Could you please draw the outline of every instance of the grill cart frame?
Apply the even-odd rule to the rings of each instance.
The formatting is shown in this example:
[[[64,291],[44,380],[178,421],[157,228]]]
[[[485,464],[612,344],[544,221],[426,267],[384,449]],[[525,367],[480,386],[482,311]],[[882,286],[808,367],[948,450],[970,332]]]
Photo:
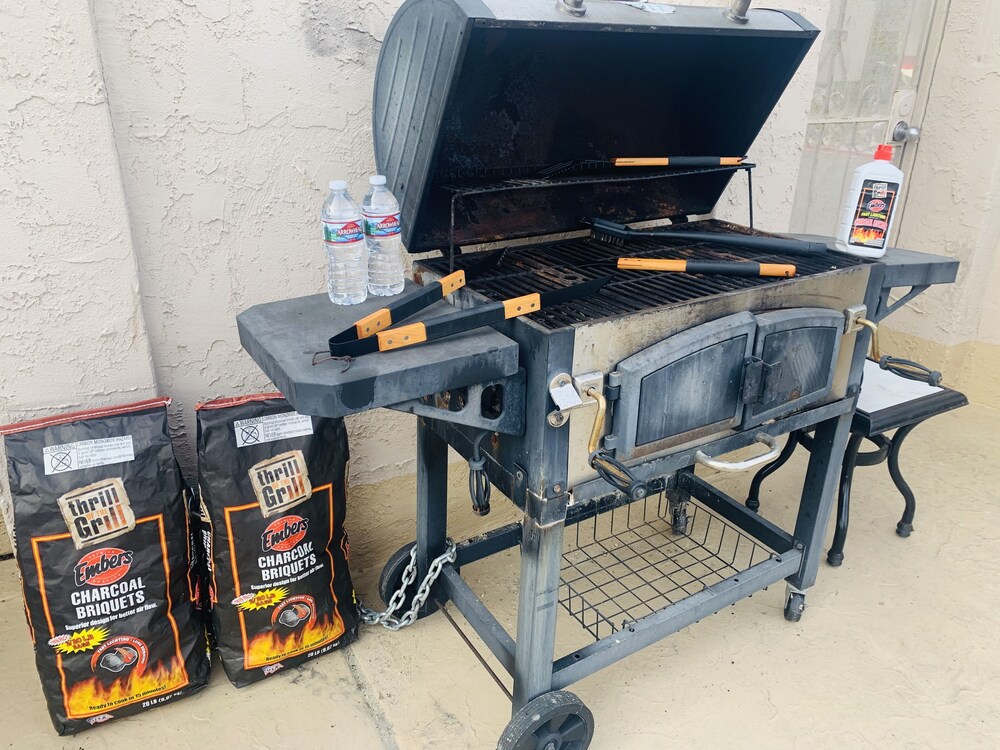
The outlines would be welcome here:
[[[772,552],[767,558],[727,576],[584,647],[555,658],[555,633],[566,528],[634,503],[619,492],[572,504],[565,479],[566,443],[558,429],[545,429],[548,440],[538,447],[542,475],[550,478],[543,492],[529,489],[527,470],[514,472],[505,488],[524,513],[522,523],[508,524],[458,543],[455,563],[446,565],[432,591],[432,599],[452,602],[513,679],[513,713],[535,700],[559,690],[723,608],[783,579],[788,583],[785,616],[794,621],[801,615],[806,591],[815,581],[853,414],[868,338],[862,331],[855,339],[849,387],[844,397],[741,432],[650,459],[646,481],[651,494],[662,490],[671,499],[688,495],[714,515]],[[371,375],[365,367],[315,367],[308,364],[307,346],[379,306],[378,300],[351,307],[321,306],[322,295],[259,305],[237,316],[241,339],[246,350],[299,411],[320,415],[345,414],[343,402],[331,395],[362,388]],[[776,437],[807,428],[816,430],[794,530],[780,529],[692,473],[697,450],[717,456],[755,443],[758,431]],[[468,458],[473,450],[468,425],[477,419],[404,396],[396,410],[422,412],[417,425],[416,557],[419,581],[447,544],[447,485],[449,444]],[[934,284],[953,282],[957,272],[957,260],[892,248],[880,262],[873,264],[865,303],[879,321],[900,306],[889,298],[893,288],[907,288],[901,299],[908,300]],[[461,576],[460,568],[517,545],[521,551],[516,639],[502,626]],[[446,360],[442,373],[455,384],[493,382],[524,383],[508,337],[488,328],[462,336],[463,359]],[[560,353],[558,330],[547,350],[536,355],[549,374],[572,367],[570,346]],[[380,354],[391,386],[403,387],[392,374],[405,367],[396,360],[408,350]],[[517,420],[505,415],[487,428],[518,432]],[[431,346],[409,350],[409,357],[421,351],[432,359],[444,352]],[[511,387],[516,413],[525,394]],[[562,694],[553,706],[566,710]],[[544,412],[528,403],[528,414]],[[574,715],[590,714],[581,704]]]

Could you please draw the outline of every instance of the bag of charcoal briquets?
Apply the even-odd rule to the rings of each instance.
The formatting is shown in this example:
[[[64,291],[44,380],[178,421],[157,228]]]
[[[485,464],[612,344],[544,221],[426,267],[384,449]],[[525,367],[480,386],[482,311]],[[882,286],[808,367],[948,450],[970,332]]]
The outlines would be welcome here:
[[[348,543],[344,525],[348,455],[347,435],[343,420],[307,416],[298,413],[277,393],[209,401],[197,406],[199,487],[207,553],[214,636],[226,673],[236,686],[243,687],[274,673],[352,642],[357,636],[357,607],[348,567]]]
[[[0,427],[5,443],[11,494],[15,553],[22,581],[26,614],[35,649],[36,662],[52,721],[60,734],[69,734],[195,693],[207,683],[210,668],[204,628],[194,613],[189,519],[181,476],[168,437],[166,407],[170,401],[164,398],[125,405],[57,416]]]

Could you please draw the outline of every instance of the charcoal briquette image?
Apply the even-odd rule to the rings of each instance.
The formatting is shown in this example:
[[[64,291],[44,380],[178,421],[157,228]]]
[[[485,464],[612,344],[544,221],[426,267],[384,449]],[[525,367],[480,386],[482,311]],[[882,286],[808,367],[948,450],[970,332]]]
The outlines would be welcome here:
[[[208,401],[196,407],[201,524],[215,641],[226,673],[238,688],[352,642],[358,633],[356,601],[348,568],[345,514],[348,449],[344,420],[312,417],[298,413],[277,393]]]
[[[25,610],[35,649],[36,664],[53,724],[60,734],[69,734],[192,694],[206,685],[210,667],[203,623],[195,616],[189,522],[182,481],[167,432],[166,397],[132,404],[62,415],[0,427],[5,443],[13,508],[15,555],[22,580]]]

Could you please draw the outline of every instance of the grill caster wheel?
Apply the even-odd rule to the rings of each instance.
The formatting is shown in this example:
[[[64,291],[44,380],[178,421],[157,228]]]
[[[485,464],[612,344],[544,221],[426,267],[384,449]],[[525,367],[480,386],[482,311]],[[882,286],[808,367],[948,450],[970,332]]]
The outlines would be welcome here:
[[[553,691],[537,697],[521,708],[513,717],[502,734],[496,750],[586,750],[592,741],[594,730],[594,721],[592,713],[576,695],[566,691]]]
[[[805,608],[805,594],[798,592],[789,592],[787,596],[784,612],[785,619],[790,622],[800,622]]]
[[[387,606],[392,596],[399,588],[402,582],[403,573],[410,560],[410,552],[415,546],[415,541],[403,546],[390,556],[383,568],[378,583],[378,591],[383,603]],[[411,584],[401,606],[394,614],[398,615],[409,610],[420,582],[419,578]],[[438,606],[435,598],[441,595],[432,586],[432,593],[417,619],[421,619],[437,611]]]

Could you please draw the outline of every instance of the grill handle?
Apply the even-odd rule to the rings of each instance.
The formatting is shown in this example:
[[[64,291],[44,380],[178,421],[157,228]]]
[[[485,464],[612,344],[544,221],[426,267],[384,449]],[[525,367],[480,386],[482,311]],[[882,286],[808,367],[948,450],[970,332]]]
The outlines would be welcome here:
[[[730,472],[738,472],[752,469],[775,460],[781,452],[781,447],[776,439],[766,433],[760,432],[755,435],[755,441],[768,446],[769,450],[763,454],[746,460],[733,462],[721,460],[710,456],[699,450],[695,454],[696,461],[705,466],[719,471]]]

